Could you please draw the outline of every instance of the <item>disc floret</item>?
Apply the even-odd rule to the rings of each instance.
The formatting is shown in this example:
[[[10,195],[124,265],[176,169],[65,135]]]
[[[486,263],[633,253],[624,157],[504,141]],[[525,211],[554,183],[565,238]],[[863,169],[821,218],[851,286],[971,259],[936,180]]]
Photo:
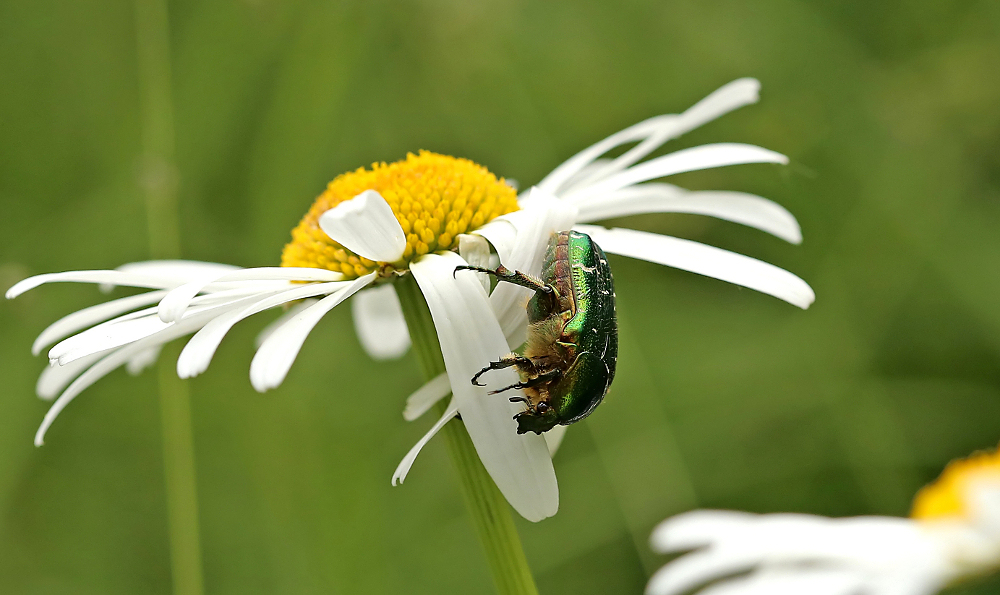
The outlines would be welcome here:
[[[952,461],[935,481],[921,489],[914,498],[911,517],[920,520],[928,520],[958,518],[969,518],[968,493],[974,486],[983,482],[992,482],[1000,484],[1000,452],[992,450],[975,453],[966,458]]]
[[[416,155],[409,153],[405,159],[391,163],[373,163],[370,169],[363,168],[340,175],[332,181],[292,232],[292,241],[286,245],[282,255],[282,266],[322,268],[342,273],[348,280],[375,271],[386,276],[394,271],[407,268],[412,259],[431,252],[455,249],[458,243],[457,235],[475,230],[492,219],[518,209],[516,191],[502,178],[498,178],[484,167],[469,160],[423,151]],[[377,262],[359,256],[332,239],[320,228],[319,219],[322,214],[343,202],[353,198],[367,190],[375,190],[385,199],[406,235],[406,246],[401,259],[396,262]]]

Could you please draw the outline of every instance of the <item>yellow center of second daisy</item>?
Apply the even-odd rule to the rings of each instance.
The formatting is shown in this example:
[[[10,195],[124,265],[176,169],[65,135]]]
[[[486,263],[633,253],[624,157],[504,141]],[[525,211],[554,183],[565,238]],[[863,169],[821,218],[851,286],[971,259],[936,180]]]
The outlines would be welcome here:
[[[362,168],[339,176],[330,182],[292,233],[292,241],[286,245],[282,255],[281,266],[321,268],[343,273],[348,280],[377,270],[384,274],[406,267],[413,259],[429,252],[454,249],[457,245],[457,235],[476,229],[492,219],[518,209],[516,190],[482,166],[468,160],[422,151],[418,155],[408,154],[404,160],[388,164],[375,162],[370,169]],[[377,262],[358,256],[329,237],[319,226],[319,216],[341,203],[351,199],[367,190],[375,190],[387,201],[406,236],[406,246],[401,260],[393,263]]]
[[[975,453],[967,458],[953,461],[948,464],[937,480],[921,489],[915,496],[911,512],[911,518],[926,520],[948,518],[966,518],[968,514],[966,496],[972,484],[985,480],[1000,482],[1000,452],[995,450]]]

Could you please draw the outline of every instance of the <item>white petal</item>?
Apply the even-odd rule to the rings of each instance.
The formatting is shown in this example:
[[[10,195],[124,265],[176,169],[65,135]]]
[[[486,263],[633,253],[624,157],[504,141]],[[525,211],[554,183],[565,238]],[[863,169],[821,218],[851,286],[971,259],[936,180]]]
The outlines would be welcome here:
[[[856,595],[872,591],[861,590],[867,585],[862,573],[855,571],[824,569],[811,569],[803,568],[764,572],[756,572],[744,577],[737,577],[711,586],[699,592],[700,595]]]
[[[694,147],[678,151],[647,161],[594,183],[563,195],[565,200],[580,201],[595,196],[599,196],[631,185],[679,173],[732,165],[754,163],[768,163],[787,164],[788,160],[784,155],[756,146],[737,143],[719,143]]]
[[[137,353],[126,362],[126,369],[129,374],[134,376],[140,374],[142,371],[151,366],[156,362],[162,349],[162,345],[158,345]]]
[[[457,415],[458,409],[455,398],[453,398],[446,411],[436,423],[432,427],[411,449],[404,457],[396,469],[392,477],[391,484],[395,486],[403,483],[410,469],[418,454],[431,438],[437,434],[444,426],[447,423]]]
[[[241,268],[231,265],[198,261],[178,260],[152,260],[129,263],[119,266],[116,270],[129,273],[154,276],[170,282],[174,286],[197,279],[217,276]],[[101,283],[98,288],[105,293],[110,292],[116,285],[112,283]]]
[[[508,268],[536,276],[540,275],[546,247],[553,233],[569,229],[576,220],[577,212],[573,206],[536,188],[532,188],[526,200],[522,201],[522,209],[501,217],[517,231],[512,239],[501,224],[494,226],[492,222],[478,232],[497,246],[506,242],[510,246],[507,254],[500,254],[501,264]],[[508,283],[499,283],[490,296],[490,304],[512,349],[525,342],[527,322],[525,305],[532,294],[531,290]]]
[[[471,379],[483,366],[508,352],[508,347],[482,287],[474,277],[453,274],[456,267],[466,263],[456,253],[428,254],[411,265],[411,270],[426,300],[436,328],[453,393],[466,428],[485,467],[510,504],[527,520],[536,521],[552,516],[558,508],[558,490],[552,463],[543,438],[534,434],[517,435],[512,415],[520,409],[501,395],[486,395],[487,388],[472,385]],[[488,380],[494,389],[517,382],[513,370],[493,371]]]
[[[603,154],[620,145],[637,141],[644,141],[618,158],[599,168],[586,177],[596,179],[622,169],[644,157],[668,140],[675,138],[716,118],[735,109],[757,101],[759,97],[759,82],[754,79],[744,78],[729,83],[702,100],[682,114],[658,116],[632,126],[609,137],[582,151],[558,167],[541,181],[538,186],[554,194],[560,194],[566,190],[574,176],[577,182],[581,181],[580,172]]]
[[[366,190],[352,199],[341,203],[320,216],[319,225],[328,236],[356,254],[373,261],[396,262],[402,257],[406,244],[405,234],[387,202],[376,190]]]
[[[223,338],[236,323],[252,315],[273,307],[301,299],[330,294],[347,287],[351,284],[342,280],[328,283],[316,283],[297,287],[277,294],[263,294],[249,303],[220,314],[201,329],[188,341],[178,358],[177,365],[178,376],[182,378],[191,378],[205,371]]]
[[[390,283],[358,292],[351,301],[352,316],[356,333],[363,348],[370,357],[377,360],[389,360],[396,359],[404,355],[410,347],[410,338],[397,294]]]
[[[587,234],[606,252],[645,260],[715,278],[746,287],[777,297],[801,308],[807,308],[815,299],[814,291],[803,280],[789,272],[759,260],[696,242],[655,234],[620,228],[608,229],[587,225],[578,225],[574,228]]]
[[[51,363],[42,371],[36,384],[36,393],[42,400],[52,400],[76,377],[110,352],[102,351],[74,361],[65,365],[59,365],[55,363]]]
[[[484,237],[478,235],[466,234],[461,234],[458,236],[459,244],[458,254],[471,266],[486,268],[490,268],[491,260],[491,253],[489,243]],[[469,273],[475,275],[483,286],[485,291],[489,292],[491,283],[488,275],[484,273]]]
[[[563,439],[569,426],[557,425],[543,434],[550,456],[554,456],[562,443]]]
[[[113,321],[99,325],[59,342],[49,350],[48,356],[50,360],[65,365],[93,353],[119,347],[139,340],[152,335],[169,327],[172,323],[165,323],[155,316],[148,315],[143,317],[124,321]]]
[[[717,510],[697,510],[677,515],[662,522],[653,530],[650,539],[651,548],[658,553],[668,553],[704,547],[716,541],[725,539],[736,532],[743,531],[757,519],[759,515],[739,511]]]
[[[313,328],[325,314],[355,293],[374,281],[376,274],[370,273],[351,282],[344,288],[320,300],[316,303],[300,312],[271,334],[258,349],[251,363],[250,375],[251,383],[257,391],[264,392],[281,384],[286,376],[306,338]]]
[[[31,289],[46,283],[59,282],[73,282],[106,284],[157,289],[171,288],[180,285],[183,281],[150,275],[110,270],[88,270],[86,271],[72,271],[37,275],[23,280],[11,287],[6,293],[7,299],[12,299]]]
[[[199,278],[215,277],[232,271],[239,270],[240,267],[224,264],[199,261],[179,260],[153,260],[128,263],[116,268],[120,271],[169,278],[182,283]]]
[[[680,595],[702,584],[728,575],[747,570],[757,561],[758,557],[744,552],[733,554],[725,554],[709,550],[687,554],[659,569],[649,581],[646,592],[649,595]]]
[[[224,285],[245,281],[291,281],[334,282],[343,280],[343,274],[324,269],[304,267],[259,267],[228,272],[212,277],[207,277],[187,283],[170,291],[166,297],[159,303],[158,314],[160,319],[167,322],[179,319],[195,297],[210,285]]]
[[[258,349],[269,336],[278,328],[282,326],[301,311],[316,303],[318,300],[314,298],[308,298],[288,307],[286,311],[260,331],[256,337],[254,343],[254,348]]]
[[[451,393],[451,388],[447,373],[442,373],[422,386],[407,398],[403,416],[406,421],[413,421],[422,415],[439,401],[447,396]]]
[[[37,356],[45,346],[83,329],[139,307],[155,303],[168,292],[160,290],[148,292],[114,300],[83,309],[63,317],[45,329],[35,341],[32,347],[32,353]]]
[[[51,360],[56,360],[63,365],[92,353],[121,346],[152,335],[169,327],[171,323],[165,323],[155,315],[155,307],[127,314],[98,325],[62,341],[51,348],[48,355]],[[199,297],[199,301],[204,303],[190,309],[186,315],[203,314],[218,316],[231,309],[237,309],[276,292],[273,288],[268,292],[258,292],[248,297],[241,292],[222,292],[212,295]],[[218,298],[227,293],[226,299]]]
[[[211,313],[188,317],[171,325],[163,331],[111,352],[90,367],[72,382],[53,404],[46,414],[35,436],[35,446],[42,446],[45,434],[60,412],[82,391],[107,374],[126,363],[129,359],[146,350],[192,332],[211,319]]]
[[[687,213],[711,216],[756,228],[795,244],[800,243],[802,239],[801,230],[794,216],[778,204],[758,196],[739,192],[717,191],[688,191],[673,185],[658,183],[647,183],[622,189],[604,196],[596,197],[579,205],[580,211],[579,222],[585,222],[644,213]]]

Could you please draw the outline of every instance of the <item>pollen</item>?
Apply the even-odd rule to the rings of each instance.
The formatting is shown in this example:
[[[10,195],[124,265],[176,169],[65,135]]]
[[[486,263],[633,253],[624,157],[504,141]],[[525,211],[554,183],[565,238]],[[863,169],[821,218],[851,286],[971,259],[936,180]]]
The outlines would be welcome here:
[[[966,496],[970,488],[975,484],[982,481],[991,481],[1000,483],[1000,454],[997,450],[976,452],[967,458],[955,460],[948,464],[937,480],[921,489],[915,496],[910,516],[915,519],[924,520],[951,518],[966,518],[968,513]]]
[[[473,231],[494,218],[518,209],[516,191],[501,178],[496,177],[484,167],[469,160],[422,151],[418,155],[408,154],[405,159],[391,163],[373,163],[370,169],[361,168],[341,175],[331,181],[292,233],[292,241],[285,246],[282,256],[281,266],[322,268],[342,273],[349,279],[375,271],[387,276],[398,270],[405,270],[413,259],[430,252],[457,249],[459,234]],[[406,236],[406,248],[400,261],[391,263],[373,261],[360,257],[333,240],[323,232],[318,223],[321,214],[367,190],[376,190],[387,201]]]

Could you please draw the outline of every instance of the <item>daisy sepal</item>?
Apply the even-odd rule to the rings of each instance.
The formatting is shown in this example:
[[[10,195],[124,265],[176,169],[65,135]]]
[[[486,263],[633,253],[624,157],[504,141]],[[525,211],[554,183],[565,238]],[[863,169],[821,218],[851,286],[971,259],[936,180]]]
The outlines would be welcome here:
[[[587,234],[606,252],[640,259],[726,281],[768,294],[802,308],[807,308],[815,299],[815,294],[806,282],[793,274],[778,267],[746,256],[696,242],[652,233],[620,228],[609,229],[590,225],[577,225],[573,228]]]
[[[728,191],[690,191],[673,185],[661,183],[647,183],[621,189],[597,200],[590,200],[578,205],[580,213],[578,221],[583,223],[638,214],[659,213],[679,213],[705,215],[749,226],[771,234],[794,244],[802,243],[801,228],[794,216],[786,209],[773,201],[748,193]]]
[[[271,333],[257,351],[251,363],[250,375],[251,383],[257,391],[262,392],[276,387],[282,383],[309,333],[324,315],[355,293],[373,282],[377,278],[374,272],[355,279],[342,289],[325,297],[297,314]]]
[[[442,254],[430,254],[411,264],[411,271],[425,299],[435,326],[453,394],[469,435],[481,461],[506,499],[524,518],[536,522],[553,515],[558,510],[558,489],[552,464],[543,438],[533,434],[518,435],[512,415],[522,410],[505,397],[522,395],[518,390],[500,395],[487,395],[488,388],[474,386],[470,380],[483,366],[507,353],[509,348],[482,287],[474,277],[454,274],[456,267],[466,264],[457,254],[447,252]],[[517,383],[516,373],[508,369],[496,371],[487,378],[494,389]]]

